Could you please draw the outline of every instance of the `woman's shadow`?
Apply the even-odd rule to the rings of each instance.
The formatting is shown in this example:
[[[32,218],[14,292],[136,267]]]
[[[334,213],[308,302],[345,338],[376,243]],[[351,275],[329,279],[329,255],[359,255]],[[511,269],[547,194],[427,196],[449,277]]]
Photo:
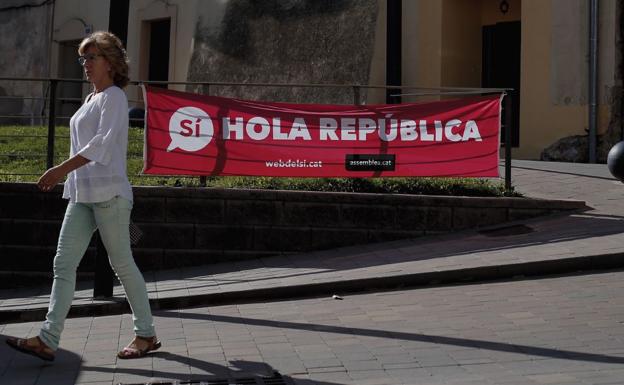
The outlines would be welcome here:
[[[192,370],[202,374],[187,374],[172,372],[167,372],[165,368],[161,370],[154,369],[128,368],[115,368],[92,366],[83,366],[82,371],[99,372],[114,372],[118,374],[150,378],[218,384],[240,383],[251,384],[294,384],[295,382],[291,377],[281,374],[267,363],[243,360],[233,360],[226,366],[205,361],[164,351],[159,351],[151,354],[152,357],[188,365]],[[297,379],[297,384],[339,385],[336,383],[315,380]]]
[[[179,381],[190,381],[212,383],[238,383],[242,380],[248,380],[244,383],[259,383],[290,384],[295,383],[291,377],[283,375],[266,363],[242,360],[229,361],[227,366],[163,351],[154,352],[141,359],[137,359],[133,367],[123,367],[107,365],[84,365],[81,356],[71,351],[59,348],[56,353],[54,362],[46,362],[32,356],[15,351],[3,342],[0,346],[0,384],[28,383],[35,384],[50,384],[54,383],[71,384],[75,383],[79,376],[100,373],[110,373],[122,379],[125,375],[132,378],[131,382],[136,383],[136,376],[144,377],[146,382],[156,379],[163,379]],[[195,374],[188,374],[176,372],[168,372],[166,366],[162,369],[153,369],[152,358],[187,365]],[[332,385],[336,383],[297,379],[297,384],[311,384]],[[0,333],[0,340],[5,341],[7,336]],[[145,369],[141,368],[141,361],[145,362]]]
[[[41,384],[54,383],[73,384],[81,371],[82,363],[81,356],[71,351],[59,348],[56,353],[54,362],[47,362],[40,359],[17,351],[9,347],[5,342],[8,336],[4,334],[0,334],[0,383],[3,384]]]

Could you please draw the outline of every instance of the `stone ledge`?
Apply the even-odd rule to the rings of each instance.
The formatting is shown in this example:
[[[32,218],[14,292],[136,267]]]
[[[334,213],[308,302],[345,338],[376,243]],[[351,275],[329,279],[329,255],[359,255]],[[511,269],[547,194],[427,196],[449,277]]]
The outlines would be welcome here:
[[[144,232],[144,237],[134,250],[138,264],[149,270],[253,258],[410,238],[493,225],[541,216],[587,209],[582,201],[496,197],[462,197],[297,191],[154,187],[134,187],[135,201],[132,218]],[[66,203],[61,197],[62,186],[58,186],[50,193],[40,193],[34,183],[0,183],[0,235],[2,258],[12,259],[11,266],[16,270],[38,270],[51,265],[53,250],[60,228]],[[92,267],[92,260],[88,255],[82,269]]]
[[[395,194],[368,193],[328,192],[280,190],[245,189],[205,188],[191,188],[171,187],[133,186],[134,199],[145,198],[186,198],[234,200],[275,201],[313,202],[328,203],[334,202],[349,203],[364,203],[389,204],[418,203],[422,206],[486,207],[542,208],[549,209],[586,209],[585,202],[573,200],[559,199],[545,199],[518,197],[479,197]],[[42,199],[49,198],[56,200],[62,196],[62,185],[58,185],[50,193],[43,193],[38,190],[35,183],[12,183],[0,182],[0,194],[18,197],[22,194],[36,194]]]

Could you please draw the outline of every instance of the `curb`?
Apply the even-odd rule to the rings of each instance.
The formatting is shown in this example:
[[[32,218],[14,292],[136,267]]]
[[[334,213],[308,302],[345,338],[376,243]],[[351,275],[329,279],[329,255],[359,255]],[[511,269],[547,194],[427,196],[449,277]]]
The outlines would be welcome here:
[[[132,214],[133,222],[142,229],[144,237],[132,250],[141,271],[176,269],[180,267],[200,266],[212,262],[221,263],[303,253],[406,239],[411,239],[527,220],[553,214],[568,214],[589,209],[585,202],[576,200],[505,197],[479,197],[365,193],[315,192],[308,191],[138,187],[133,189],[136,198]],[[4,263],[3,270],[15,272],[31,271],[50,272],[52,264],[66,203],[60,196],[60,186],[51,194],[43,194],[37,191],[35,184],[0,183],[0,224],[0,254]],[[96,248],[91,246],[83,259],[83,270],[92,270],[96,263]],[[12,279],[19,282],[20,276],[16,274]]]
[[[488,266],[461,269],[348,280],[246,290],[168,298],[150,299],[152,311],[167,310],[212,305],[220,305],[327,296],[338,293],[342,294],[422,287],[449,284],[466,284],[522,277],[536,277],[585,271],[617,269],[624,267],[624,253],[614,253],[552,260]],[[130,308],[126,300],[121,301],[72,306],[68,314],[68,318],[116,315],[130,312]],[[0,311],[0,320],[1,324],[41,321],[45,319],[48,307],[30,309]]]

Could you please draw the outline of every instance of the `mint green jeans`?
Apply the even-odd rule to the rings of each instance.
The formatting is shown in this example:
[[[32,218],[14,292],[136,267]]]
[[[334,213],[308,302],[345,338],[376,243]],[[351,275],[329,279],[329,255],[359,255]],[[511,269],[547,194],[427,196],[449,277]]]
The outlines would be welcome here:
[[[155,331],[144,278],[136,266],[131,251],[129,233],[130,214],[132,209],[132,202],[122,197],[117,196],[106,202],[92,203],[68,203],[60,233],[53,267],[54,277],[48,312],[39,336],[46,345],[55,350],[58,348],[65,321],[74,296],[76,280],[76,270],[89,244],[94,232],[98,229],[114,272],[120,280],[133,313],[134,331],[137,336],[150,337],[155,335]]]

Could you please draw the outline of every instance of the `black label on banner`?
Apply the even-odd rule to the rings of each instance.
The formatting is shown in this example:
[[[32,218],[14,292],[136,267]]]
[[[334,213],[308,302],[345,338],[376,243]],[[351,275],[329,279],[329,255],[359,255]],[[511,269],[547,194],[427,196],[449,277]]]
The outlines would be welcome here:
[[[395,171],[395,154],[346,154],[345,166],[346,170],[351,171]]]

